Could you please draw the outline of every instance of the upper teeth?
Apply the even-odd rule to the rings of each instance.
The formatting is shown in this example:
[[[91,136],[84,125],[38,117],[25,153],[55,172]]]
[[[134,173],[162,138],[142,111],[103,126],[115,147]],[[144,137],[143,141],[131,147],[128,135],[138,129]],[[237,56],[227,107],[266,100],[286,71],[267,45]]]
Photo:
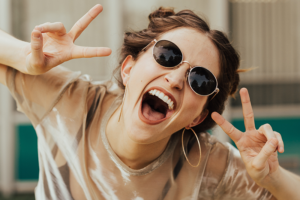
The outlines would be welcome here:
[[[150,94],[156,96],[162,100],[167,103],[170,110],[173,110],[174,106],[174,102],[166,95],[162,92],[159,91],[155,89],[154,90],[150,90],[149,93]]]

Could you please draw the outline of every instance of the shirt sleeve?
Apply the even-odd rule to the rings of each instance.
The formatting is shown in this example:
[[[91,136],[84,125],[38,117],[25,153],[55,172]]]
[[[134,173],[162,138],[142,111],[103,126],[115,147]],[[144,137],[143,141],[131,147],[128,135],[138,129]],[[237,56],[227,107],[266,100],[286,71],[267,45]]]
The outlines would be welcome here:
[[[246,170],[245,166],[241,158],[239,151],[229,143],[224,144],[228,149],[227,165],[224,172],[221,180],[215,191],[214,195],[214,199],[225,199],[236,200],[240,199],[247,200],[268,200],[272,198],[272,194],[264,188],[258,186],[248,174]]]
[[[61,66],[58,66],[41,75],[32,75],[24,74],[14,69],[9,67],[7,70],[6,79],[7,86],[16,102],[17,106],[17,110],[24,113],[31,121],[35,127],[43,118],[53,107],[67,88],[78,79],[81,73],[79,72],[73,72]]]

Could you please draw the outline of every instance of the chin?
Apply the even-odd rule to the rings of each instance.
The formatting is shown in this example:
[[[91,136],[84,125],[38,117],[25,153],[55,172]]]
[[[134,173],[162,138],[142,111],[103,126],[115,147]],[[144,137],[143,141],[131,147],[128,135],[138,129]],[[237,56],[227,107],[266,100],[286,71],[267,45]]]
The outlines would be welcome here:
[[[152,131],[151,127],[146,129],[142,128],[138,128],[138,126],[132,126],[132,127],[128,133],[129,138],[136,143],[141,144],[150,144],[155,142],[159,140],[158,135],[160,135],[157,130],[154,130],[154,126]]]

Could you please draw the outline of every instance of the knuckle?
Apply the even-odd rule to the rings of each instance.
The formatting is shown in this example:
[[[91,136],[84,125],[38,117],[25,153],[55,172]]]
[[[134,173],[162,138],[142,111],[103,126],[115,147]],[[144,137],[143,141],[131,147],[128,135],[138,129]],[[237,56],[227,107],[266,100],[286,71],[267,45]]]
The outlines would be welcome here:
[[[41,49],[41,43],[37,41],[32,41],[31,43],[31,47],[33,50],[37,50],[36,51]]]
[[[94,19],[96,16],[91,15],[90,11],[88,14],[87,12],[87,16],[92,19]]]
[[[43,66],[43,62],[39,60],[35,60],[37,59],[33,60],[32,65],[33,68],[38,69],[42,67]]]
[[[247,118],[253,118],[254,116],[253,112],[251,112],[247,114],[244,116]]]
[[[272,128],[270,124],[267,123],[263,125],[265,129],[271,129]]]
[[[231,126],[228,133],[231,134],[234,132],[234,128],[235,127]]]
[[[63,29],[64,28],[64,24],[61,22],[57,22],[58,27],[59,29]]]
[[[274,134],[280,138],[282,138],[281,134],[275,131],[274,130]]]
[[[31,33],[32,38],[33,37],[39,35],[39,32],[35,30],[34,29]]]
[[[264,148],[261,150],[264,155],[267,156],[273,151],[269,149],[271,148],[270,147],[268,148]]]
[[[265,130],[264,129],[264,127],[265,126],[261,125],[258,130],[261,131]]]
[[[82,48],[82,55],[85,57],[87,57],[87,48],[85,47],[86,48]]]
[[[83,25],[82,25],[81,21],[78,21],[76,24],[79,29],[83,29]]]
[[[224,126],[226,124],[226,120],[222,117],[220,121],[220,126]]]
[[[262,169],[261,165],[255,160],[251,163],[251,166],[253,169],[258,171]]]
[[[249,103],[250,103],[250,99],[248,98],[244,99],[243,98],[242,103],[246,104]]]
[[[49,22],[47,22],[43,25],[47,27],[51,25],[51,23]]]

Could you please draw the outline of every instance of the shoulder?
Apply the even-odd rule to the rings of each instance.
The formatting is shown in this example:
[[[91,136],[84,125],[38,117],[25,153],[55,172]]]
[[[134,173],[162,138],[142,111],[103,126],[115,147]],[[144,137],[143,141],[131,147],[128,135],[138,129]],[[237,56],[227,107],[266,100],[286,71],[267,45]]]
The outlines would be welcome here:
[[[248,174],[243,161],[240,154],[239,150],[227,142],[222,142],[218,141],[215,137],[208,134],[200,134],[201,138],[205,138],[204,142],[205,146],[210,146],[207,157],[206,165],[203,176],[202,183],[200,191],[200,195],[204,197],[213,197],[213,199],[269,199],[273,196],[267,190],[263,188],[258,186],[251,178]]]
[[[90,83],[87,98],[87,111],[88,109],[87,117],[87,121],[91,121],[96,115],[100,120],[115,100],[123,94],[122,90],[117,86],[117,84],[111,81],[95,81]]]
[[[233,165],[238,169],[244,169],[245,167],[240,154],[239,150],[230,143],[228,142],[220,142],[216,137],[212,136],[211,135],[208,141],[212,146],[209,156],[209,161],[211,161],[207,163],[207,166],[210,167],[209,170],[214,170],[214,173],[219,174],[223,179],[228,170],[228,167],[233,167]],[[212,167],[209,166],[214,165],[216,161],[218,164],[218,166]]]
[[[204,147],[205,151],[204,151],[207,155],[206,165],[203,178],[212,179],[214,180],[215,184],[218,184],[221,180],[222,179],[227,168],[230,157],[231,152],[234,148],[231,144],[227,143],[220,142],[216,137],[207,133],[200,133],[201,146],[203,143]]]
[[[94,81],[90,83],[89,88],[88,95],[87,100],[88,98],[87,104],[88,102],[88,108],[90,108],[94,103],[96,106],[100,106],[104,108],[109,107],[114,100],[123,93],[122,89],[119,88],[117,84],[110,80],[108,81]]]
[[[204,146],[210,147],[207,149],[208,156],[206,163],[206,166],[204,170],[203,177],[202,185],[201,189],[205,192],[212,194],[217,190],[220,184],[223,180],[226,174],[228,167],[228,166],[231,161],[232,157],[232,153],[239,153],[237,149],[236,149],[230,144],[226,142],[226,143],[221,142],[215,137],[206,133],[201,133],[200,135],[201,141],[203,141]]]
[[[207,166],[209,166],[210,165],[212,161],[216,161],[223,166],[226,164],[229,158],[229,154],[236,151],[238,152],[238,150],[229,143],[227,142],[220,142],[215,136],[208,134],[210,133],[202,132],[204,133],[200,133],[201,146],[203,143],[207,150],[208,156]],[[210,168],[210,170],[214,170],[219,168]],[[223,167],[219,169],[225,169]]]

